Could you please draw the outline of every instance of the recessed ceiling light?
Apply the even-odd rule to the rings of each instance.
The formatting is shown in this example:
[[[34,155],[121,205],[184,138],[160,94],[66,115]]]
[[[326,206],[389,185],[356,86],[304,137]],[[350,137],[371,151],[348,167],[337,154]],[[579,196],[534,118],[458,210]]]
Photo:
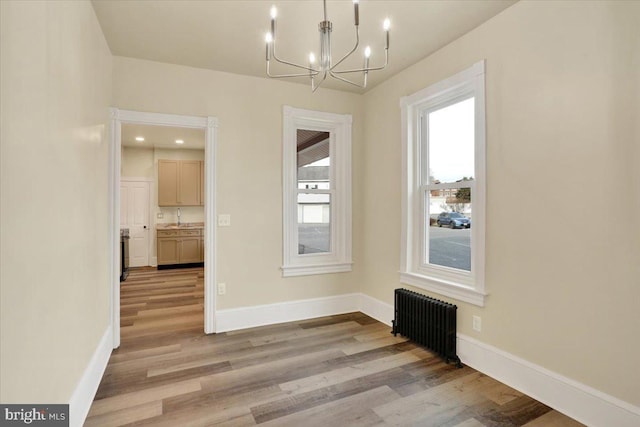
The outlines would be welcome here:
[[[140,136],[136,137],[135,136],[135,140],[139,142],[142,142],[146,139],[144,137]]]
[[[174,142],[177,144],[183,144],[184,142],[184,140],[179,139]]]

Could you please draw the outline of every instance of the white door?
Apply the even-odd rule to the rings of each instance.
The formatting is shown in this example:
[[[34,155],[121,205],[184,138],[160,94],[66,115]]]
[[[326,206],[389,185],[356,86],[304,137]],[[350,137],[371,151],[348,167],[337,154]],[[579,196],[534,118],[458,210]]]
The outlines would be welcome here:
[[[149,215],[150,193],[150,183],[143,181],[121,181],[121,228],[128,228],[130,232],[129,251],[129,263],[130,267],[149,266],[149,248],[150,230]]]

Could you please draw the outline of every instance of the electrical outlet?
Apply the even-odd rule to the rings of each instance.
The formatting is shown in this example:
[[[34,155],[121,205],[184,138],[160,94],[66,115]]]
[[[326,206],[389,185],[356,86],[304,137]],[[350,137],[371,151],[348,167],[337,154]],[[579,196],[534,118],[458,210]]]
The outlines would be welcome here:
[[[162,219],[163,218],[163,214],[164,213],[161,212],[157,213],[157,217],[158,219]]]
[[[225,226],[229,226],[231,225],[230,216],[229,214],[219,214],[218,217],[218,226],[222,227]]]
[[[219,283],[218,286],[218,294],[221,295],[225,295],[226,293],[226,283]]]
[[[474,314],[473,319],[473,330],[478,331],[476,332],[481,332],[481,317],[479,316],[475,316]]]

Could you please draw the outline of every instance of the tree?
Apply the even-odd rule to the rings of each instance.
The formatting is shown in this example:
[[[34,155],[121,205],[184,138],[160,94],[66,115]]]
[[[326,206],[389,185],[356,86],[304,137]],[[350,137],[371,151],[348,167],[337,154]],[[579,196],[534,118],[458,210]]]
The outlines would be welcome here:
[[[462,213],[465,212],[467,206],[466,205],[471,203],[471,191],[470,187],[464,187],[459,189],[458,189],[453,200],[453,211]],[[456,182],[472,181],[474,179],[471,177],[464,177],[460,180]]]
[[[466,187],[465,188],[461,188],[457,190],[456,197],[456,203],[461,203],[465,204],[471,202],[471,193],[470,188]]]

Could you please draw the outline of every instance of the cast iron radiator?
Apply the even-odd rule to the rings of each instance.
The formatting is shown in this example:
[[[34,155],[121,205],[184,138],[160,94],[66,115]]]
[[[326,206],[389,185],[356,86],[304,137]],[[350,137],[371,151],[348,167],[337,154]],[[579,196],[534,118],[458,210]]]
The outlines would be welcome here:
[[[457,306],[405,289],[395,289],[395,320],[392,320],[394,336],[400,334],[419,344],[432,350],[445,359],[446,363],[454,361],[458,367],[463,367],[456,353],[456,320]]]

